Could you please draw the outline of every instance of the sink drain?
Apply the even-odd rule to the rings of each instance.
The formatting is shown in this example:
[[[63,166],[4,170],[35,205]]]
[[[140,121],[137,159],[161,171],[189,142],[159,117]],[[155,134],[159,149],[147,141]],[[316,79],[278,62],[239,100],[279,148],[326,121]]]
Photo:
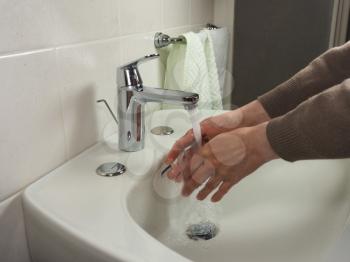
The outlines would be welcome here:
[[[203,222],[196,224],[191,225],[187,228],[186,233],[186,234],[190,239],[195,240],[209,240],[213,238],[217,235],[218,231],[218,229],[214,223],[207,221],[208,222]]]
[[[168,126],[158,126],[151,129],[151,133],[155,135],[162,136],[166,136],[170,135],[174,133],[174,129]]]
[[[96,169],[96,173],[101,176],[108,177],[118,176],[123,174],[126,172],[126,168],[123,164],[115,162],[109,162],[111,163],[106,163],[101,165]]]

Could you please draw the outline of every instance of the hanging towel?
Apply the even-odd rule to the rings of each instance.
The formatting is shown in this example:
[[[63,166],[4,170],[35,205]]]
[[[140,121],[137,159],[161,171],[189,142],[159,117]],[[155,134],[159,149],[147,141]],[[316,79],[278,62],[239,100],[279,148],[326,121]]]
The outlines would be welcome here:
[[[179,90],[198,93],[200,97],[198,105],[199,109],[222,109],[222,99],[220,93],[220,88],[212,40],[209,34],[202,38],[197,33],[190,32],[183,35],[186,40],[186,44],[174,44],[161,51],[161,56],[167,54],[165,78],[164,85],[166,89]]]
[[[218,73],[221,95],[223,97],[225,82],[227,70],[228,57],[230,40],[229,39],[230,34],[227,28],[217,28],[219,29],[211,30],[205,29],[201,31],[201,34],[206,34],[204,33],[209,32],[211,39],[212,39],[215,57]]]

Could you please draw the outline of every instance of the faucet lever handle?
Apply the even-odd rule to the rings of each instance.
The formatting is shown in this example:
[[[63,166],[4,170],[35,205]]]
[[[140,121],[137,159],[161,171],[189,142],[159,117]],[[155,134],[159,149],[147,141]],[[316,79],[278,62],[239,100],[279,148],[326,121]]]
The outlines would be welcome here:
[[[143,83],[141,75],[138,69],[138,65],[145,62],[158,58],[159,58],[160,54],[151,54],[131,62],[119,68],[119,76],[122,82],[119,86],[131,86],[135,88],[139,91],[143,91]]]
[[[160,57],[160,55],[158,54],[150,54],[128,63],[120,67],[123,69],[132,68],[137,68],[139,64],[141,64]]]

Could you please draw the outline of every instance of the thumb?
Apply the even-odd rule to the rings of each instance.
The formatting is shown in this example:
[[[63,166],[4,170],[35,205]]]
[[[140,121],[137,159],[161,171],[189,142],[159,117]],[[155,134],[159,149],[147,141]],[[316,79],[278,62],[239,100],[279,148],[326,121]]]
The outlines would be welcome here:
[[[216,157],[212,149],[211,145],[212,141],[209,141],[208,143],[201,147],[197,153],[199,156],[203,158],[208,160],[216,167],[220,166],[220,162],[219,161]]]
[[[198,150],[197,154],[204,158],[209,158],[213,155],[212,151],[210,147],[210,142],[208,142],[208,143],[204,145]]]

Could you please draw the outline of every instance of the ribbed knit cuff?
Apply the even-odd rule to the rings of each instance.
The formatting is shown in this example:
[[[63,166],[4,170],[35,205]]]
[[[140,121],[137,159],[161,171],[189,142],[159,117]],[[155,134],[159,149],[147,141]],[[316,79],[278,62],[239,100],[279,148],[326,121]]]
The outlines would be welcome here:
[[[274,118],[285,114],[296,107],[299,102],[297,91],[298,83],[294,78],[292,78],[278,86],[262,96],[258,97],[258,100],[262,105],[271,118]]]
[[[267,136],[272,148],[278,156],[287,161],[292,162],[299,160],[302,160],[318,158],[318,154],[312,147],[303,133],[301,128],[298,125],[298,119],[295,118],[295,116],[286,118],[282,116],[274,119],[268,124],[267,129]]]

